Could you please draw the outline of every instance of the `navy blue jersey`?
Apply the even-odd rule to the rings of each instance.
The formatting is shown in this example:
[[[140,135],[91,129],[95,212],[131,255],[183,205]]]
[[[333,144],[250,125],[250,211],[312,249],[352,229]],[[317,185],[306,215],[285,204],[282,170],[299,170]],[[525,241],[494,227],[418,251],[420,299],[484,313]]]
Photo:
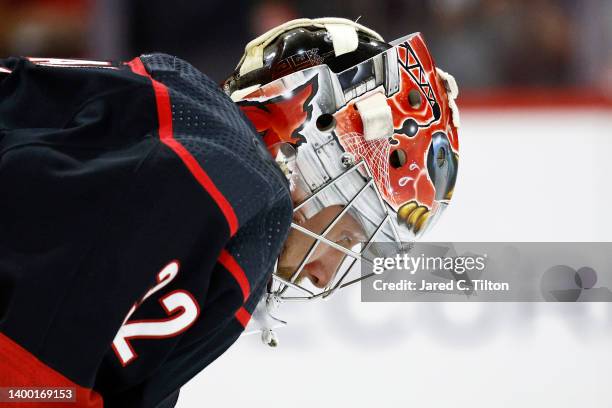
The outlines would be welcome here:
[[[247,119],[217,85],[186,62],[167,55],[145,55],[125,64],[64,60],[11,58],[0,61],[0,386],[69,386],[75,389],[77,402],[68,406],[143,407],[174,406],[180,387],[226,350],[239,336],[262,295],[290,224],[292,207],[286,180]]]

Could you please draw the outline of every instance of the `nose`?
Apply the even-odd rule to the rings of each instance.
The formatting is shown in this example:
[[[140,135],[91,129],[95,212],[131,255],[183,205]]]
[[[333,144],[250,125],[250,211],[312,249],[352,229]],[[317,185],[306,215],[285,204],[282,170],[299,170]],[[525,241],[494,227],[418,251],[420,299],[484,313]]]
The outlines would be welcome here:
[[[307,264],[304,268],[304,272],[305,276],[309,279],[314,286],[318,288],[325,288],[328,284],[331,278],[331,268],[324,266],[322,262],[318,261],[314,261]]]

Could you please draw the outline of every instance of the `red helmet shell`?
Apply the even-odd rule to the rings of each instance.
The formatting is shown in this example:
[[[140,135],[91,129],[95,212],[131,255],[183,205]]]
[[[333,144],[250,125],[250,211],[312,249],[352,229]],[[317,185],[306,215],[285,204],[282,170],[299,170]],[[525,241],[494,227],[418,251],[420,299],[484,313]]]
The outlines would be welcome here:
[[[351,101],[335,114],[337,125],[336,134],[340,142],[346,150],[367,161],[372,171],[380,173],[386,169],[387,174],[375,174],[379,189],[389,204],[396,210],[403,204],[415,200],[421,205],[431,207],[436,199],[436,192],[433,177],[429,173],[432,163],[428,166],[428,158],[432,142],[432,136],[438,132],[446,135],[452,152],[443,152],[456,164],[459,145],[457,131],[452,122],[452,115],[445,85],[437,74],[433,60],[420,34],[416,34],[403,44],[396,47],[398,55],[400,82],[400,90],[386,99],[392,111],[394,132],[392,140],[367,142],[355,150],[355,143],[350,142],[353,133],[363,134],[363,126],[360,114],[356,108],[356,101]],[[400,161],[388,166],[381,166],[379,154],[381,149],[379,145],[390,143],[389,158],[396,157]],[[437,196],[447,200],[451,198],[454,179],[447,190]],[[410,126],[416,126],[411,132]]]
[[[398,219],[416,233],[421,230],[436,211],[451,198],[456,179],[458,163],[458,136],[447,83],[440,75],[420,33],[416,33],[399,40],[383,53],[337,74],[325,65],[310,67],[261,86],[238,101],[240,107],[261,135],[273,154],[278,143],[289,143],[299,151],[301,144],[320,144],[322,132],[317,131],[317,119],[323,114],[332,114],[336,125],[331,133],[345,152],[352,154],[356,160],[364,160],[370,169],[382,198],[398,213]],[[390,110],[393,130],[389,137],[366,141],[362,116],[357,107],[359,102],[375,93],[382,93]]]

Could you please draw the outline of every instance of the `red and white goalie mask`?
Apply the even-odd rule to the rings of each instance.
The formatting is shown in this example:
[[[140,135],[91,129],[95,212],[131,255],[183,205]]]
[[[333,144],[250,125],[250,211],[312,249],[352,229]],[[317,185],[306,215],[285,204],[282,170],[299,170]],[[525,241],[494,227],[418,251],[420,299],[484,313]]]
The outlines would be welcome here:
[[[224,84],[226,91],[250,119],[289,180],[294,204],[294,218],[288,242],[278,261],[270,294],[275,301],[322,298],[349,284],[365,278],[352,272],[369,243],[376,241],[414,241],[435,223],[451,199],[457,174],[459,113],[455,101],[458,91],[453,77],[437,68],[419,32],[388,43],[372,30],[345,19],[326,18],[295,20],[274,29],[248,44],[244,55],[235,72]]]

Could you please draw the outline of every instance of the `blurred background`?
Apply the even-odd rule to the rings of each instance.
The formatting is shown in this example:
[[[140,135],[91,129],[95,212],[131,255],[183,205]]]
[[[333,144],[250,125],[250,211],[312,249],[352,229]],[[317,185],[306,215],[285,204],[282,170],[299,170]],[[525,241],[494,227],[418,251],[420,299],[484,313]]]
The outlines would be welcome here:
[[[427,241],[612,241],[612,223],[610,178],[612,174],[612,0],[314,0],[302,1],[256,0],[250,1],[212,0],[0,0],[0,56],[17,55],[126,60],[139,54],[159,51],[185,58],[220,83],[232,71],[249,39],[291,18],[333,16],[352,18],[379,31],[388,41],[415,31],[423,32],[438,65],[456,76],[461,89],[460,169],[453,201]],[[359,407],[573,407],[610,408],[609,380],[612,363],[612,305],[608,303],[559,304],[541,303],[360,303],[359,287],[353,287],[324,303],[288,305],[278,314],[290,324],[279,332],[281,346],[274,350],[263,345],[256,335],[245,337],[183,388],[178,407],[224,406]]]
[[[251,1],[207,0],[0,0],[0,55],[20,55],[50,57],[79,57],[108,60],[125,60],[143,53],[162,51],[187,60],[219,82],[231,72],[241,55],[244,46],[250,39],[287,20],[299,17],[338,16],[356,20],[376,30],[389,40],[417,31],[423,32],[439,66],[449,68],[465,90],[535,88],[568,88],[611,93],[612,89],[612,3],[608,0],[429,0],[255,0]]]

